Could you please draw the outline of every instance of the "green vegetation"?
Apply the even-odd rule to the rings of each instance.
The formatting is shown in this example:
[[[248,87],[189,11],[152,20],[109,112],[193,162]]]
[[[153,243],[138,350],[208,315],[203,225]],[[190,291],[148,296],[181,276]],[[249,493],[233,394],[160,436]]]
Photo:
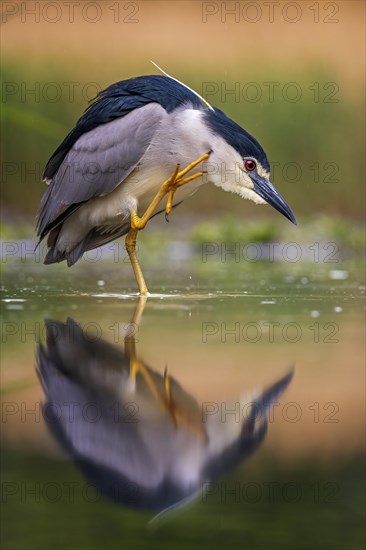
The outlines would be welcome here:
[[[145,270],[150,270],[149,281],[156,279],[157,289],[170,281],[174,288],[181,275],[184,279],[190,275],[194,276],[195,285],[222,289],[239,288],[245,279],[245,289],[249,291],[257,289],[259,280],[270,280],[280,286],[287,280],[293,282],[305,277],[314,283],[329,284],[331,270],[347,270],[347,284],[362,285],[365,256],[365,234],[362,225],[346,219],[323,216],[299,220],[299,226],[291,226],[288,221],[259,219],[243,223],[240,217],[224,215],[206,220],[193,219],[191,229],[182,232],[177,211],[173,212],[171,221],[168,225],[163,218],[153,221],[139,237],[139,255]],[[87,253],[77,265],[69,270],[64,262],[46,269],[42,264],[46,249],[45,242],[33,253],[35,242],[34,225],[21,223],[16,225],[2,223],[0,230],[3,241],[3,283],[12,285],[24,271],[31,277],[54,283],[62,288],[75,286],[75,278],[82,280],[82,288],[86,291],[94,288],[96,279],[115,281],[120,291],[121,269],[123,278],[129,280],[132,273],[127,257],[123,239],[110,243],[100,250]],[[168,261],[169,265],[162,279],[161,266]]]
[[[321,68],[305,67],[296,76],[297,89],[285,86],[294,80],[294,75],[283,71],[281,75],[270,67],[263,66],[261,70],[252,67],[250,81],[255,83],[254,89],[245,88],[248,78],[239,72],[236,82],[227,82],[224,74],[200,74],[200,79],[194,74],[181,74],[180,78],[202,93],[216,106],[220,108],[259,139],[266,151],[272,165],[272,179],[293,209],[296,215],[324,213],[359,219],[363,212],[363,175],[364,162],[362,112],[362,97],[348,97],[335,85],[323,85],[337,81],[336,75]],[[37,73],[37,79],[27,66],[18,61],[4,68],[2,140],[3,158],[3,196],[5,212],[33,215],[44,188],[40,182],[43,168],[51,154],[72,127],[98,89],[111,82],[103,81],[91,87],[86,79],[80,80],[73,89],[70,84],[76,77],[71,67],[47,67],[47,73]],[[266,215],[262,209],[255,210],[235,197],[218,190],[204,189],[191,200],[188,212],[204,211],[207,217],[213,212],[226,211],[253,217]],[[262,95],[255,102],[249,99],[257,88]],[[277,82],[271,98],[267,82]],[[214,83],[215,93],[208,94],[208,83]],[[228,92],[235,88],[238,93],[233,95]],[[300,93],[297,102],[291,99]],[[35,90],[32,94],[30,82]]]

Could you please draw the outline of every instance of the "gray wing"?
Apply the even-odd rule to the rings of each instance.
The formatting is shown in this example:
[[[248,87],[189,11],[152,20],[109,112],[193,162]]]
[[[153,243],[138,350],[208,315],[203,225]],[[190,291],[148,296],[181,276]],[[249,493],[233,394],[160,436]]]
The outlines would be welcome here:
[[[139,432],[139,422],[127,422],[123,416],[123,406],[116,401],[105,399],[58,372],[43,350],[39,354],[40,367],[43,377],[47,377],[47,382],[43,382],[47,400],[43,405],[44,416],[50,430],[64,449],[75,459],[88,460],[100,466],[112,470],[132,482],[137,482],[146,487],[155,487],[162,482],[164,470],[154,459]]]
[[[42,238],[80,205],[91,198],[108,194],[124,181],[135,168],[149,146],[154,135],[162,119],[166,114],[166,110],[156,103],[150,103],[129,113],[123,117],[101,125],[81,136],[70,149],[55,175],[49,182],[49,186],[44,194],[39,208],[37,225],[38,235]]]
[[[125,371],[129,369],[129,357],[120,349],[100,339],[91,341],[76,322],[70,319],[65,324],[54,321],[46,321],[47,349],[40,344],[37,351],[37,372],[47,401],[43,404],[44,418],[52,432],[63,447],[76,459],[90,460],[101,467],[108,468],[134,482],[138,482],[146,487],[153,487],[162,482],[164,472],[161,464],[155,460],[141,435],[141,420],[138,416],[129,418],[128,414],[129,406],[124,410],[124,405],[133,402],[133,394],[130,401],[123,399],[123,389],[126,383]]]

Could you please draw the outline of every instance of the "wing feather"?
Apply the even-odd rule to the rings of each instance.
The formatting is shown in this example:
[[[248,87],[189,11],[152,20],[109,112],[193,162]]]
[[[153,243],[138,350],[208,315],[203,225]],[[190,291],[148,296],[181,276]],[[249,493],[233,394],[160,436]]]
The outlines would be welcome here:
[[[149,146],[154,135],[162,119],[166,114],[165,109],[156,103],[150,103],[130,112],[121,118],[102,124],[80,136],[68,152],[51,180],[39,207],[37,230],[41,239],[53,228],[63,221],[74,210],[71,206],[80,205],[91,198],[108,194],[127,178],[136,167]]]

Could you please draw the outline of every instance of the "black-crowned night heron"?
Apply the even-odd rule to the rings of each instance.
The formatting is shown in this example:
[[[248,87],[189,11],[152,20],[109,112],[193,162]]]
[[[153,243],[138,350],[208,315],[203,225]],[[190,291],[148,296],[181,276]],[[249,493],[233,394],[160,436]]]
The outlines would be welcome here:
[[[270,167],[267,157],[258,141],[218,109],[213,108],[199,95],[183,84],[167,75],[154,75],[134,78],[116,83],[101,91],[51,157],[44,171],[44,180],[49,184],[40,204],[37,228],[40,240],[48,235],[48,251],[44,263],[49,264],[66,260],[69,266],[73,265],[84,253],[126,234],[126,246],[141,295],[147,293],[147,288],[136,254],[136,239],[138,231],[144,228],[151,217],[165,211],[166,215],[204,183],[210,183],[259,204],[268,203],[294,223],[295,219],[288,205],[269,181]],[[160,204],[167,195],[166,205]]]
[[[204,403],[200,405],[172,378],[160,375],[135,357],[132,362],[138,368],[131,369],[131,357],[121,349],[102,340],[91,340],[76,322],[70,319],[65,324],[55,321],[47,321],[47,347],[40,346],[38,352],[38,372],[46,397],[43,407],[43,414],[52,433],[101,494],[123,504],[160,511],[179,506],[204,494],[206,489],[241,462],[259,446],[266,434],[268,412],[287,386],[293,375],[292,371],[266,389],[232,402]],[[223,415],[223,406],[228,413]]]

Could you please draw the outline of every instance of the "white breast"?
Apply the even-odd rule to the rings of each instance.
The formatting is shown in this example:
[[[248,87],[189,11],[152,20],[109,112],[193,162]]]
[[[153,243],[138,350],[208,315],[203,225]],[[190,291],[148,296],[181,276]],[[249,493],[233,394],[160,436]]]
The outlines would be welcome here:
[[[150,146],[141,160],[138,167],[124,182],[117,191],[122,203],[130,203],[131,199],[136,201],[139,214],[143,213],[163,184],[173,173],[178,163],[182,169],[210,150],[209,135],[205,126],[202,122],[202,111],[181,108],[166,116],[152,141]],[[173,204],[177,204],[198,189],[203,183],[202,178],[198,178],[178,189]],[[189,176],[202,170],[202,164],[190,171]]]
[[[132,207],[141,217],[163,184],[173,173],[178,163],[182,169],[205,153],[209,152],[211,148],[209,131],[202,121],[202,111],[185,108],[181,108],[163,117],[158,129],[154,135],[150,145],[140,161],[137,167],[125,180],[110,193],[104,196],[93,198],[83,205],[65,221],[62,233],[67,240],[70,234],[74,241],[76,236],[80,238],[94,226],[111,226],[120,224],[129,219]],[[195,192],[203,183],[202,177],[182,186],[176,193],[172,204],[177,204]],[[188,175],[201,171],[203,166],[202,164],[193,169]],[[165,209],[166,200],[163,200],[157,211]]]

